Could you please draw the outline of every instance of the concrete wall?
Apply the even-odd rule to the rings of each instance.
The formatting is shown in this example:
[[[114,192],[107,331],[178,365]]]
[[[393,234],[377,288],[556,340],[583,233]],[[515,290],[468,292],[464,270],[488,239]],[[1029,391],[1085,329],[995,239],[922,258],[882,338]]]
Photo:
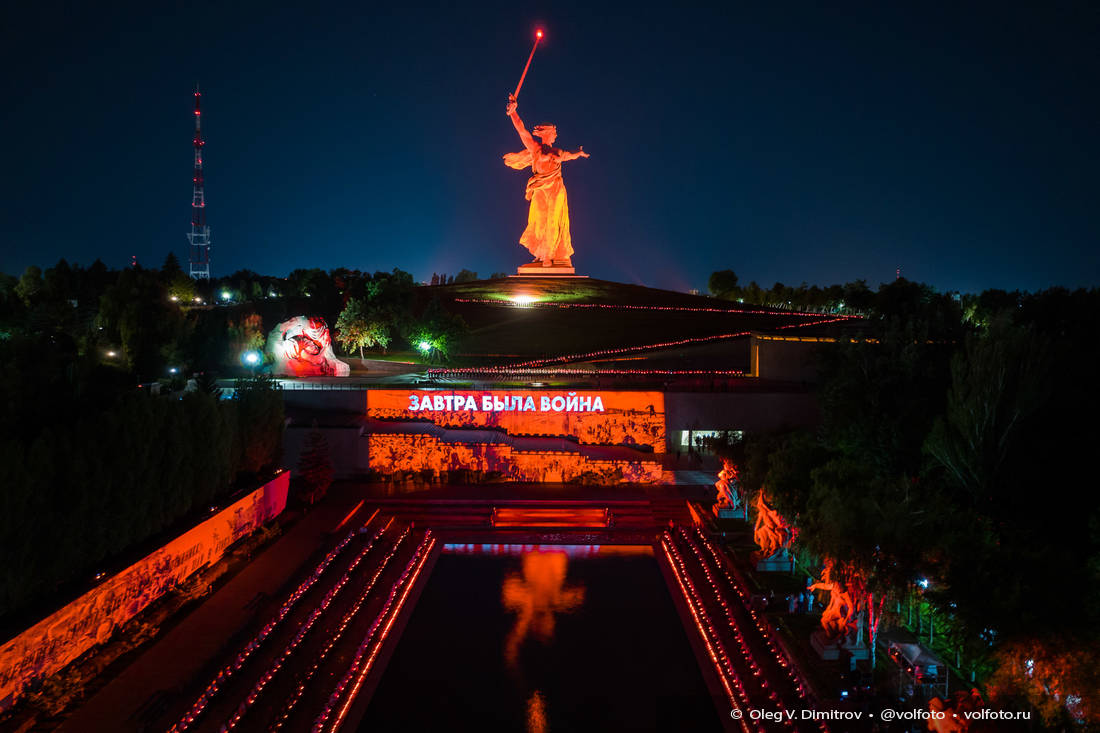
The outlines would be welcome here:
[[[338,479],[355,477],[366,473],[369,467],[368,440],[360,435],[360,427],[322,427],[316,428],[327,438],[333,463],[334,477]],[[284,444],[283,463],[290,467],[294,476],[298,475],[297,466],[308,435],[313,428],[308,425],[294,425],[287,428],[284,434]]]
[[[755,334],[750,339],[750,375],[764,379],[804,383],[812,383],[817,381],[817,371],[815,363],[815,352],[820,344],[816,339],[797,340],[762,337]]]
[[[367,389],[343,390],[311,389],[284,389],[282,393],[285,405],[289,408],[298,407],[316,410],[332,410],[364,414],[366,409]]]
[[[807,391],[755,391],[719,393],[667,393],[665,398],[666,414],[666,433],[670,438],[685,430],[737,430],[766,431],[787,427],[815,425],[819,419],[819,411],[815,396]]]
[[[213,515],[124,570],[109,577],[91,590],[0,646],[0,710],[6,710],[34,683],[60,670],[96,645],[109,639],[115,630],[199,569],[219,559],[228,547],[283,511],[286,504],[290,476],[284,472],[271,481]]]
[[[695,430],[730,430],[769,431],[790,427],[815,425],[820,419],[816,397],[807,387],[797,384],[746,380],[738,389],[726,392],[667,392],[664,397],[666,442],[678,440],[680,431]],[[319,427],[329,441],[336,477],[347,478],[363,474],[369,466],[368,443],[357,427]],[[366,391],[302,391],[285,392],[288,403],[306,409],[344,411],[354,409],[366,412]],[[770,364],[773,355],[788,353],[787,367],[776,357],[784,374],[798,374],[803,367],[793,365],[794,355],[808,360],[816,343],[770,341],[761,351]],[[296,469],[302,447],[310,429],[308,425],[288,427],[284,441],[284,463]],[[678,446],[666,443],[666,450],[676,450]]]

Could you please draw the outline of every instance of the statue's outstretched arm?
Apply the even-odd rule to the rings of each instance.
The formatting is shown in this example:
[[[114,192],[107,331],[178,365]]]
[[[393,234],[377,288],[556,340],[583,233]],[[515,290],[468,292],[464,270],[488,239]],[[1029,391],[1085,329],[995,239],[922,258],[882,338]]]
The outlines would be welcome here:
[[[579,158],[587,158],[591,156],[583,150],[583,146],[579,147],[578,151],[574,152],[563,151],[559,157],[560,161],[568,161],[575,160]]]
[[[525,147],[529,149],[536,149],[540,147],[525,127],[516,110],[517,104],[515,101],[510,101],[506,109],[506,114],[508,115],[517,131]]]

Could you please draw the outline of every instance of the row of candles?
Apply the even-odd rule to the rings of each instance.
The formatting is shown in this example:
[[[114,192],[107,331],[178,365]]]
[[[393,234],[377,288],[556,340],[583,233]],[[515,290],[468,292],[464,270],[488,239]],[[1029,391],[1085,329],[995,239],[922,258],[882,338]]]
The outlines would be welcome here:
[[[724,555],[702,531],[699,527],[694,527],[694,540],[684,528],[680,526],[679,531],[695,552],[700,555],[695,540],[708,552],[716,568],[721,572],[727,587],[733,590],[741,600],[740,609],[751,618],[769,652],[774,658],[779,667],[785,670],[800,698],[798,707],[809,708],[815,701],[809,691],[808,685],[803,681],[797,671],[797,667],[776,644],[772,637],[772,628],[766,618],[752,606],[750,594],[744,589],[743,584],[730,573],[728,562]],[[714,586],[724,607],[723,595]],[[820,726],[823,730],[827,727],[819,721]]]
[[[343,552],[356,536],[356,531],[351,531],[332,549],[326,555],[310,574],[287,599],[272,618],[243,648],[234,659],[219,671],[184,716],[169,729],[170,733],[180,733],[190,727],[204,710],[215,695],[244,665],[265,641],[286,618],[306,593],[317,583],[339,555]],[[377,539],[377,534],[371,541]]]
[[[343,636],[367,599],[378,578],[395,553],[391,552],[386,557],[355,603],[345,614],[339,623],[330,633],[325,644],[315,657],[313,662],[306,672],[297,679],[290,697],[286,701],[269,729],[278,730],[285,724],[304,694],[309,682],[319,670],[324,661]],[[407,529],[400,539],[402,540],[409,534]]]
[[[454,374],[506,374],[515,373],[524,368],[544,367],[551,364],[596,359],[644,351],[648,351],[736,338],[750,335],[752,331],[744,330],[738,332],[680,339],[672,341],[613,348],[525,361],[496,367],[472,367],[437,370],[441,373]],[[850,320],[852,317],[844,316],[778,326],[775,330],[815,326]],[[612,374],[675,374],[677,370],[604,370],[602,373]],[[593,370],[577,370],[581,373],[592,374],[601,373]],[[698,374],[714,374],[718,372],[699,371]]]
[[[422,570],[436,544],[436,539],[428,529],[400,577],[394,584],[382,608],[359,647],[346,673],[334,689],[327,703],[315,720],[311,729],[313,733],[335,733],[342,725],[349,711],[386,640]]]
[[[747,694],[740,679],[734,670],[722,643],[717,629],[711,620],[688,572],[682,557],[673,544],[671,535],[667,531],[662,534],[661,546],[694,621],[730,703],[733,709],[743,711],[737,720],[744,733],[750,733],[748,716],[743,713],[750,707]],[[755,726],[757,733],[763,733],[764,728],[757,722]]]
[[[373,539],[348,567],[344,574],[313,609],[294,637],[269,666],[258,678],[251,689],[222,727],[223,731],[231,730],[237,726],[251,707],[256,703],[264,689],[279,672],[289,658],[301,645],[311,630],[351,579],[356,569],[374,544]],[[388,552],[378,564],[373,575],[362,591],[353,608],[356,612],[368,596],[376,583],[411,531],[407,529],[394,541]],[[354,613],[348,613],[342,621],[345,627],[354,618]]]
[[[734,610],[728,602],[704,555],[686,532],[681,527],[679,531],[683,542],[692,551],[710,586],[715,600],[722,608],[729,625],[729,630],[740,648],[744,662],[748,665],[763,694],[770,700],[770,706],[781,713],[786,709],[776,691],[769,686],[768,680],[764,679],[763,671],[757,663],[757,657],[741,629],[741,624],[734,616]],[[783,721],[787,729],[795,729],[793,721],[784,714]]]

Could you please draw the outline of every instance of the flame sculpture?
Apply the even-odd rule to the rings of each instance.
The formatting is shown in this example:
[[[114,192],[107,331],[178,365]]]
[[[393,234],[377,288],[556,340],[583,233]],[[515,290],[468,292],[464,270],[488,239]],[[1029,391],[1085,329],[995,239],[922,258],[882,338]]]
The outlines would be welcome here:
[[[826,559],[821,579],[809,587],[809,591],[820,590],[829,592],[829,599],[821,619],[822,626],[831,641],[843,643],[858,627],[858,603],[854,601],[852,595],[846,587],[834,577],[835,566],[833,560]]]
[[[788,545],[792,536],[790,528],[776,510],[767,505],[763,488],[758,494],[754,505],[757,510],[757,516],[754,531],[754,540],[761,549],[762,557],[768,558],[773,556]]]
[[[269,333],[266,349],[274,360],[273,373],[299,377],[312,376],[328,376],[347,377],[350,373],[350,365],[337,359],[333,351],[330,331],[324,319],[319,317],[297,316],[279,324]]]
[[[970,726],[970,719],[966,714],[979,712],[984,706],[984,701],[976,689],[972,689],[968,692],[961,689],[946,701],[938,697],[932,698],[929,702],[929,710],[933,713],[944,713],[943,717],[930,718],[927,723],[928,730],[938,733],[962,733],[968,730]]]

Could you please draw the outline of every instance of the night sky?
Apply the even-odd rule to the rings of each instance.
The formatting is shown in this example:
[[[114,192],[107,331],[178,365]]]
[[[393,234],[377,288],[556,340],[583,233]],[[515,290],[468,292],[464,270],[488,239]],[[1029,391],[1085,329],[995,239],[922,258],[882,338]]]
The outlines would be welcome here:
[[[159,266],[170,249],[185,261],[191,186],[191,93],[197,80],[203,90],[208,217],[213,236],[212,269],[215,277],[242,268],[279,276],[300,267],[410,270],[421,281],[440,271],[510,272],[530,258],[517,242],[526,220],[525,173],[507,169],[500,155],[522,147],[503,110],[540,25],[547,30],[519,99],[526,124],[557,123],[562,148],[584,147],[593,157],[564,164],[578,273],[675,289],[703,288],[711,271],[732,267],[744,281],[827,284],[865,278],[874,286],[901,273],[944,290],[1100,286],[1100,3],[959,4],[875,3],[838,9],[812,3],[602,5],[588,2],[423,5],[360,3],[61,3],[47,2],[7,3],[0,21],[6,174],[1,178],[0,269],[17,275],[29,264],[103,261],[119,268],[135,253],[144,265]]]

